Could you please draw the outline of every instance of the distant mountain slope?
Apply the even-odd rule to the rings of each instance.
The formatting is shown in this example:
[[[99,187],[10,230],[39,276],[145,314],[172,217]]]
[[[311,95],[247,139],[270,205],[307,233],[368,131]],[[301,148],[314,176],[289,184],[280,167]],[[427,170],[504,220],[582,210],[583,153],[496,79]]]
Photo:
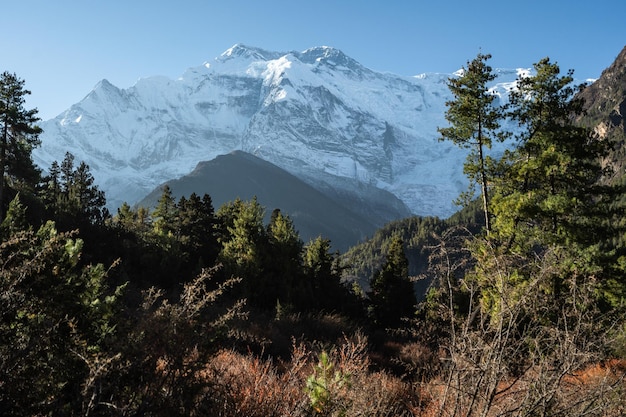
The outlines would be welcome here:
[[[341,260],[346,267],[343,274],[343,278],[348,281],[356,281],[365,290],[369,289],[369,281],[376,271],[380,269],[386,259],[390,244],[394,236],[400,236],[403,240],[405,254],[409,262],[409,275],[417,278],[414,286],[419,300],[423,298],[433,279],[437,278],[437,272],[431,268],[431,257],[436,249],[444,235],[450,262],[454,262],[459,255],[466,252],[462,248],[471,234],[479,232],[484,222],[480,200],[476,200],[447,219],[443,220],[436,217],[423,217],[415,216],[391,222],[376,231],[372,237],[352,247],[341,256]],[[461,269],[456,272],[461,274]]]
[[[615,150],[611,156],[610,161],[614,167],[617,181],[625,176],[626,159],[626,45],[610,66],[602,72],[600,78],[583,90],[580,95],[585,101],[586,113],[578,122],[594,129],[599,138],[605,140],[613,140],[616,144]]]
[[[210,195],[216,210],[225,203],[236,199],[249,200],[256,196],[260,204],[265,207],[267,217],[275,207],[291,217],[297,230],[305,243],[321,235],[331,239],[334,249],[342,251],[373,234],[376,229],[381,226],[379,218],[367,218],[341,205],[281,168],[254,156],[241,151],[236,151],[229,154],[220,156],[210,161],[202,162],[189,174],[175,180],[167,181],[177,199],[183,195],[187,197],[193,192],[201,196],[205,193]],[[154,207],[162,193],[161,185],[137,204],[147,207]]]
[[[198,163],[235,150],[243,150],[279,166],[326,193],[358,205],[364,213],[373,212],[394,220],[402,210],[386,207],[386,203],[398,204],[396,199],[388,200],[380,190],[393,193],[413,214],[447,216],[456,211],[452,202],[467,185],[462,166],[466,152],[450,143],[438,141],[437,127],[445,125],[445,102],[451,98],[446,82],[452,74],[425,74],[409,77],[371,71],[333,47],[316,47],[300,52],[274,52],[243,45],[235,45],[210,62],[188,70],[179,78],[152,77],[141,79],[131,88],[119,89],[104,79],[81,101],[54,119],[42,123],[42,146],[34,151],[35,161],[46,170],[54,160],[61,161],[68,150],[89,165],[99,185],[106,193],[110,208],[114,209],[124,201],[134,203],[163,182],[189,173]],[[504,99],[519,70],[499,70],[493,90]]]

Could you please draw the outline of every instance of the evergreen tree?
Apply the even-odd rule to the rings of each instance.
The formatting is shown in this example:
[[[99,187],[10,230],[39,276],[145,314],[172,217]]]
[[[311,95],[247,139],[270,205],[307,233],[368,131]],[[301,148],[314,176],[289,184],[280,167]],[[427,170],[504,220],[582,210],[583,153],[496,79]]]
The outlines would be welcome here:
[[[4,219],[0,225],[0,236],[4,239],[8,238],[18,232],[29,230],[30,226],[27,221],[26,216],[26,206],[21,202],[19,192],[9,205],[8,210]]]
[[[269,287],[274,289],[274,294],[267,294],[275,303],[279,302],[284,306],[288,306],[298,308],[305,297],[306,290],[302,274],[301,256],[303,244],[290,218],[282,214],[279,209],[275,209],[272,213],[267,229],[268,247],[265,252],[267,257],[264,263],[264,279]]]
[[[574,125],[574,118],[582,112],[582,101],[574,95],[580,89],[572,86],[572,70],[565,76],[561,76],[559,66],[546,58],[535,64],[536,75],[518,79],[518,89],[511,94],[511,116],[522,129],[517,138],[517,145],[513,150],[506,152],[501,165],[501,174],[496,180],[493,209],[496,216],[496,227],[499,237],[512,245],[528,248],[535,246],[557,245],[565,247],[595,245],[607,236],[604,229],[613,197],[611,188],[601,184],[603,179],[609,174],[609,168],[602,167],[601,160],[609,152],[611,143],[593,138],[589,129]]]
[[[132,224],[136,221],[136,214],[127,202],[123,202],[121,206],[117,210],[117,214],[114,219],[115,222],[123,226],[128,229],[132,228]]]
[[[271,287],[272,283],[264,280],[263,272],[264,262],[264,251],[268,245],[266,231],[263,224],[264,208],[258,203],[258,199],[254,198],[248,202],[237,199],[233,202],[225,204],[218,210],[218,218],[222,226],[220,238],[222,249],[218,258],[224,266],[227,276],[233,276],[241,278],[244,295],[250,303],[270,307],[275,307],[275,298],[271,299],[276,290]]]
[[[412,316],[415,311],[416,299],[413,286],[408,275],[408,261],[404,252],[402,239],[396,235],[391,242],[387,254],[387,258],[381,269],[376,272],[370,282],[370,289],[368,293],[371,315],[377,325],[384,327],[396,327],[400,325],[403,318]]]
[[[15,75],[4,71],[0,76],[0,221],[4,219],[4,206],[7,183],[15,186],[24,185],[34,186],[38,182],[40,173],[33,163],[31,154],[34,147],[39,145],[38,135],[42,132],[36,124],[39,119],[37,115],[37,109],[28,110],[24,108],[25,96],[31,93],[24,88],[24,82]]]
[[[163,187],[161,196],[158,201],[157,205],[152,213],[153,224],[155,232],[160,235],[167,236],[173,233],[177,228],[178,207],[172,193],[172,191],[168,184]]]
[[[212,203],[211,197],[206,193],[202,199],[195,193],[192,193],[189,198],[181,197],[178,203],[179,217],[179,238],[185,251],[189,254],[190,262],[194,263],[193,267],[206,267],[211,266],[215,263],[219,250],[218,246],[217,225],[217,220]]]
[[[492,55],[478,54],[476,58],[467,64],[459,78],[449,78],[448,86],[455,99],[446,103],[448,109],[446,113],[446,119],[452,126],[438,129],[441,136],[440,140],[450,140],[460,147],[470,149],[463,169],[470,181],[470,190],[460,197],[462,202],[467,203],[472,199],[474,187],[478,185],[481,191],[485,221],[485,228],[487,233],[491,231],[488,186],[491,179],[490,165],[491,161],[486,151],[491,148],[493,140],[504,141],[505,135],[500,129],[500,123],[503,116],[503,109],[495,104],[497,96],[489,90],[488,84],[497,77],[486,63]]]
[[[341,271],[337,254],[330,253],[331,243],[329,239],[318,237],[305,246],[303,256],[303,264],[308,290],[310,295],[308,299],[308,307],[320,310],[339,310],[344,311],[355,310],[355,297],[350,297],[348,289],[341,282]]]
[[[148,209],[144,207],[138,207],[137,209],[133,209],[126,201],[117,209],[117,213],[113,218],[113,224],[128,232],[131,232],[138,237],[145,237],[152,232],[152,228],[150,214]]]
[[[61,187],[60,183],[61,173],[61,169],[57,161],[53,161],[48,171],[48,175],[42,179],[42,185],[39,194],[46,208],[55,211],[61,195]]]
[[[83,160],[76,169],[71,191],[72,200],[76,207],[76,211],[78,215],[87,220],[92,224],[102,224],[109,215],[108,210],[105,208],[106,200],[104,192],[95,184],[95,180],[88,165]]]
[[[43,180],[43,185],[40,192],[41,198],[48,209],[64,228],[71,228],[97,224],[102,224],[110,216],[105,206],[106,202],[105,194],[97,186],[88,166],[85,162],[81,162],[77,168],[74,164],[75,156],[68,151],[60,166],[56,161],[51,164],[48,175]]]

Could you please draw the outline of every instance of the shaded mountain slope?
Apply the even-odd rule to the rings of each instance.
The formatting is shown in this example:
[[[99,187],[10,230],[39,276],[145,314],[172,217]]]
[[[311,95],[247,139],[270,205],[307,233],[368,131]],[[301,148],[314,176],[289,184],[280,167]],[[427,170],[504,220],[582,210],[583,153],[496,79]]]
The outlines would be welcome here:
[[[343,251],[373,233],[381,224],[374,218],[367,218],[343,206],[284,170],[259,158],[241,151],[236,151],[229,154],[220,156],[210,161],[200,162],[191,173],[180,178],[163,183],[170,186],[175,197],[188,196],[193,192],[199,195],[209,194],[216,210],[225,203],[236,199],[249,200],[256,196],[260,204],[266,208],[266,217],[277,207],[291,217],[304,243],[320,235],[331,239],[334,249]],[[161,185],[137,204],[146,207],[154,207],[162,192]]]

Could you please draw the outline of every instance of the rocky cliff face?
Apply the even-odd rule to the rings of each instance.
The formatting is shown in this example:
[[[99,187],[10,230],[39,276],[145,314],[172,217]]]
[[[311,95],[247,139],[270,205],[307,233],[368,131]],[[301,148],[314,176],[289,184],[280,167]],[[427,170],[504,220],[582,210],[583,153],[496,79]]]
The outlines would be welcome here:
[[[142,79],[129,89],[120,89],[103,80],[81,101],[54,119],[43,123],[42,146],[34,152],[35,161],[45,169],[55,160],[61,161],[66,151],[87,162],[113,209],[124,201],[134,203],[163,182],[190,173],[198,163],[235,150],[242,150],[275,164],[335,198],[350,201],[364,211],[379,211],[390,220],[409,214],[448,216],[456,209],[452,202],[467,185],[461,168],[466,153],[449,143],[438,142],[437,126],[444,126],[445,102],[451,98],[446,83],[450,74],[424,74],[412,78],[371,71],[336,49],[325,47],[314,48],[301,52],[273,52],[236,44],[212,62],[189,70],[176,80],[159,77]],[[505,98],[518,72],[501,70],[493,91]]]
[[[615,142],[615,150],[607,160],[614,168],[616,179],[625,176],[626,158],[626,47],[625,46],[613,63],[601,74],[600,78],[583,90],[580,95],[585,101],[585,108],[586,114],[580,118],[579,123],[587,127],[591,127],[601,140],[611,140]]]

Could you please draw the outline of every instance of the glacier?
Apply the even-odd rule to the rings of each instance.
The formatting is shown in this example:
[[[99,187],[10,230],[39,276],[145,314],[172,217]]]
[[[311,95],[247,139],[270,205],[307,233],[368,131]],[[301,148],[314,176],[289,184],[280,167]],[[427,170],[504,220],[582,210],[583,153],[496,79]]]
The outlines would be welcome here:
[[[42,122],[41,146],[33,151],[34,162],[45,170],[55,161],[61,161],[68,151],[89,165],[99,187],[105,191],[109,208],[115,210],[123,202],[134,204],[163,182],[185,176],[200,163],[237,150],[253,154],[286,170],[319,189],[334,189],[341,193],[358,193],[364,186],[391,192],[414,214],[447,217],[458,209],[452,201],[468,187],[462,168],[467,152],[447,142],[439,142],[437,128],[445,126],[445,102],[452,99],[446,81],[455,74],[433,73],[405,76],[372,71],[333,47],[314,47],[301,52],[274,52],[237,43],[212,61],[188,69],[177,79],[155,76],[140,79],[129,89],[121,89],[102,79],[83,99],[53,119]],[[527,69],[496,69],[498,77],[490,88],[505,102],[519,75],[527,73]]]

